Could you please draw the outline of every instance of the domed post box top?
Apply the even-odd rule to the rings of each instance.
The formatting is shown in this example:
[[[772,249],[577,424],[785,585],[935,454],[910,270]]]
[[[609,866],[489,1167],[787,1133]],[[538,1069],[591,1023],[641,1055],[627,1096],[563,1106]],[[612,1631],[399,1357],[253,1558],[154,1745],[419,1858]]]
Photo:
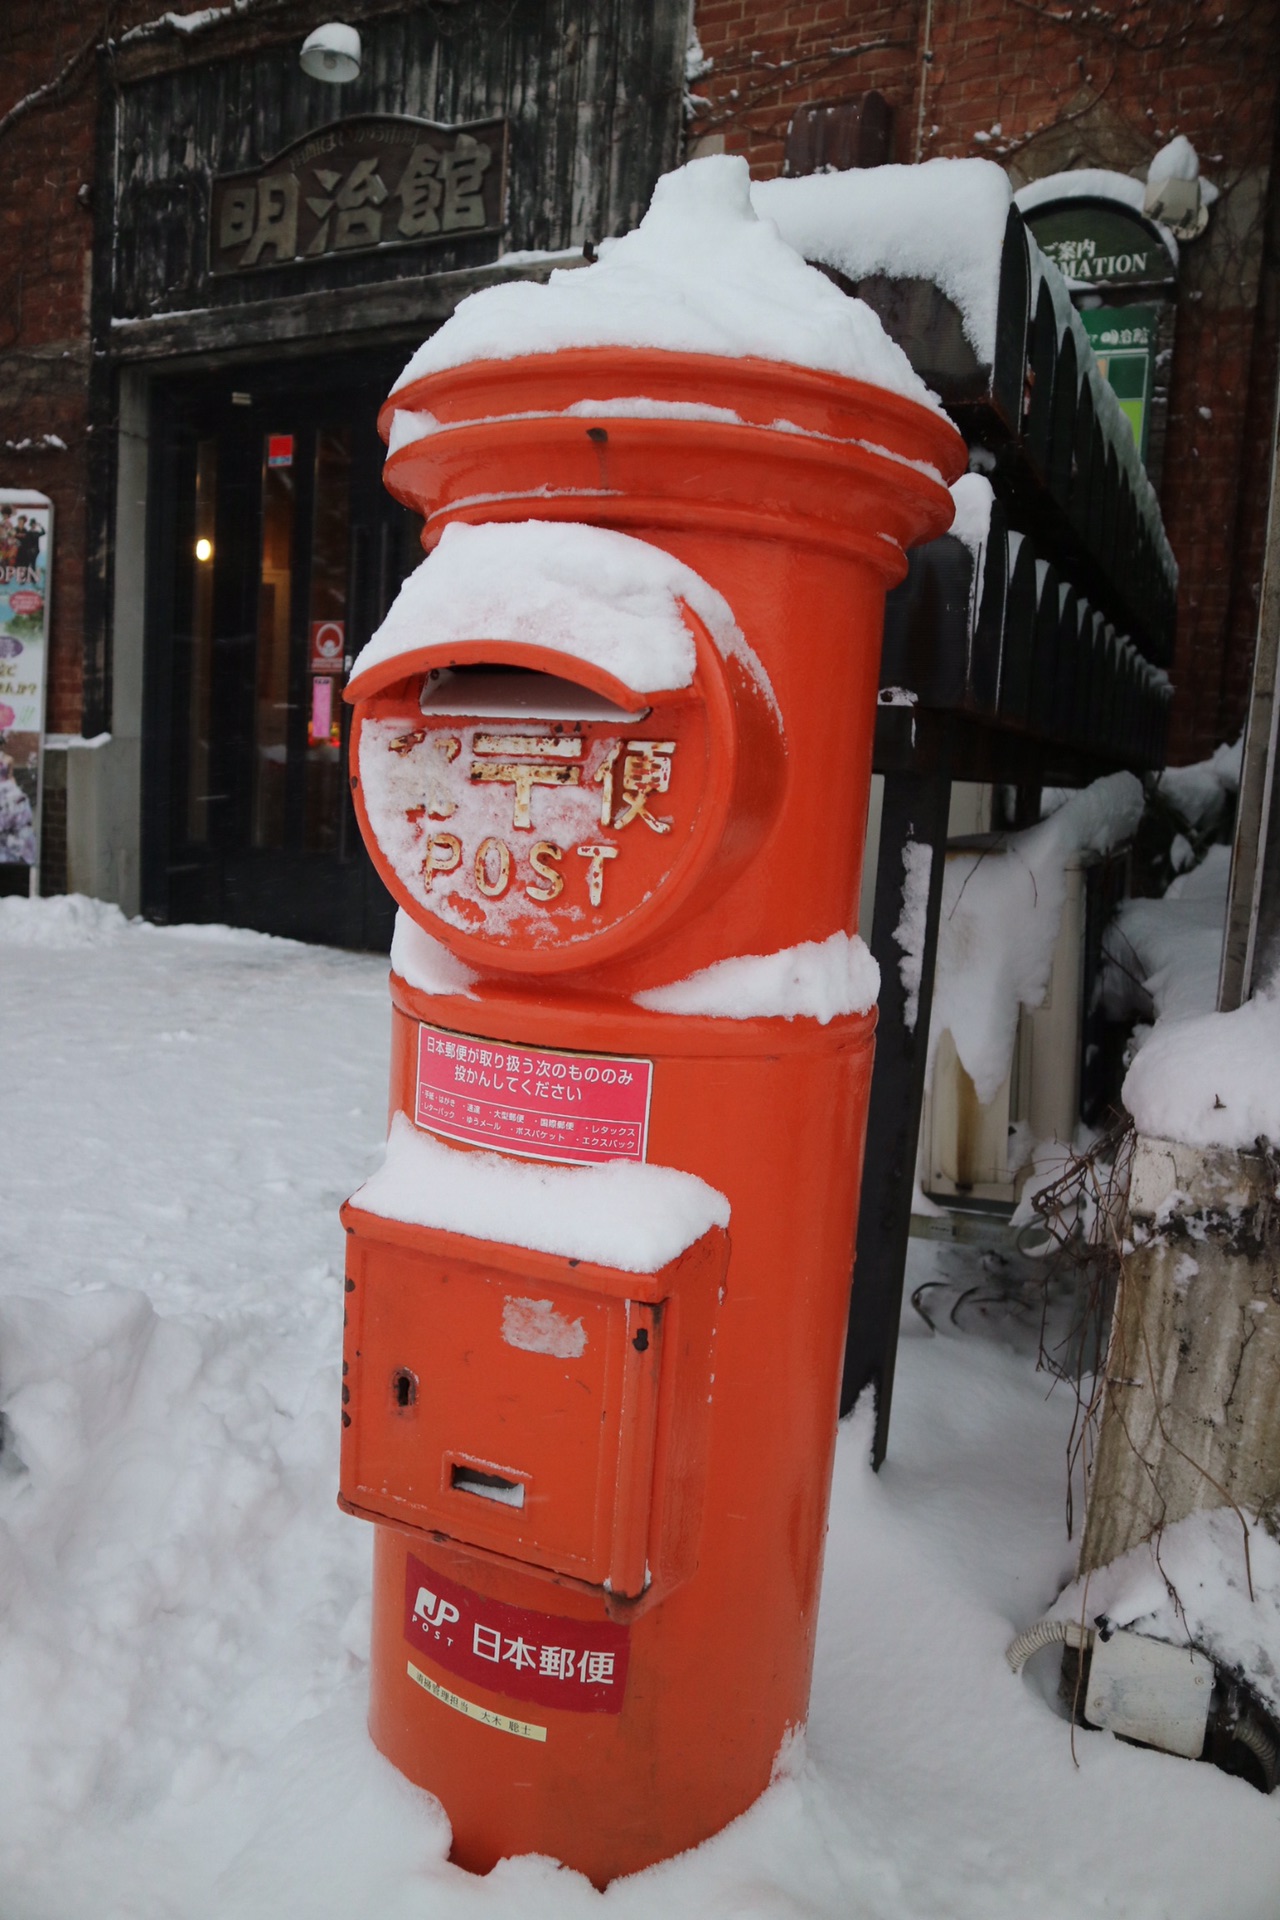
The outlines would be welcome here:
[[[753,207],[746,162],[720,155],[698,160],[661,179],[640,227],[603,245],[594,265],[477,292],[414,354],[382,411],[380,428],[390,448],[386,477],[391,492],[423,513],[428,548],[446,520],[561,517],[646,528],[681,525],[698,505],[761,509],[761,525],[804,539],[807,520],[840,522],[844,536],[895,578],[902,565],[894,549],[944,530],[950,512],[944,486],[965,468],[964,442],[872,311],[806,262]],[[590,512],[565,502],[575,492],[592,498]]]

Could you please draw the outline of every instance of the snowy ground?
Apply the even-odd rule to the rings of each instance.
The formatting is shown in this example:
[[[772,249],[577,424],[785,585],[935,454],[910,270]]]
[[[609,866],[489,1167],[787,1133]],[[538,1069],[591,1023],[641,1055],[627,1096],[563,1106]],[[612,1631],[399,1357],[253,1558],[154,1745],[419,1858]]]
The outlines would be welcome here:
[[[907,1313],[888,1464],[873,1478],[856,1421],[840,1442],[808,1753],[740,1822],[695,1853],[598,1893],[544,1860],[512,1860],[480,1882],[449,1866],[441,1811],[382,1762],[363,1733],[370,1533],[335,1509],[341,1242],[335,1208],[378,1159],[385,1120],[385,962],[213,930],[132,928],[89,903],[0,901],[4,1020],[0,1088],[5,1146],[0,1232],[0,1615],[0,1913],[4,1920],[463,1920],[591,1915],[737,1920],[1274,1920],[1280,1877],[1280,1803],[1208,1768],[1125,1747],[1102,1735],[1070,1731],[1051,1709],[1052,1654],[1015,1681],[1001,1659],[1005,1642],[1042,1613],[1073,1569],[1061,1515],[1069,1403],[1034,1373],[1034,1337],[1014,1318],[967,1307],[936,1335]],[[983,1275],[976,1253],[915,1246],[912,1283],[949,1277],[954,1294]]]

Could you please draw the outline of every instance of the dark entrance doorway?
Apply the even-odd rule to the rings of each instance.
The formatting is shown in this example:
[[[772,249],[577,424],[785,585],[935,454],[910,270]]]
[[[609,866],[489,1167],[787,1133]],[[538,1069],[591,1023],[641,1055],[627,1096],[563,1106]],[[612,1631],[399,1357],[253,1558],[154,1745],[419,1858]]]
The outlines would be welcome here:
[[[345,768],[349,713],[340,696],[351,661],[382,618],[404,577],[421,558],[420,522],[390,499],[381,483],[382,446],[374,430],[377,411],[406,357],[399,353],[336,362],[307,361],[158,382],[153,407],[150,489],[143,860],[143,911],[161,921],[221,921],[308,940],[387,950],[394,911],[364,852],[350,804]]]

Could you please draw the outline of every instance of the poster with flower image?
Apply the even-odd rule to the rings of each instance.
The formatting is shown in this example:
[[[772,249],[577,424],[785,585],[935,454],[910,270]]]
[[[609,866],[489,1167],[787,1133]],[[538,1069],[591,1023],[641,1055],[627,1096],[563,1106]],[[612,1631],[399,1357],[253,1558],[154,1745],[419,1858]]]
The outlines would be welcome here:
[[[37,866],[42,752],[44,729],[44,698],[53,508],[42,494],[0,489],[0,865]]]

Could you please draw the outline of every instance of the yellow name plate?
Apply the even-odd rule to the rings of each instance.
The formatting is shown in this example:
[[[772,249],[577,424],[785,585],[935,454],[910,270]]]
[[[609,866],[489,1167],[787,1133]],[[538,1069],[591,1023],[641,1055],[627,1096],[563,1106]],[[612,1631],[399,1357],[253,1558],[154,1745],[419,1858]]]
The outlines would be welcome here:
[[[529,1740],[545,1742],[547,1738],[546,1726],[520,1721],[484,1708],[443,1687],[419,1669],[411,1661],[407,1663],[408,1676],[417,1684],[434,1697],[461,1714],[484,1724]]]

